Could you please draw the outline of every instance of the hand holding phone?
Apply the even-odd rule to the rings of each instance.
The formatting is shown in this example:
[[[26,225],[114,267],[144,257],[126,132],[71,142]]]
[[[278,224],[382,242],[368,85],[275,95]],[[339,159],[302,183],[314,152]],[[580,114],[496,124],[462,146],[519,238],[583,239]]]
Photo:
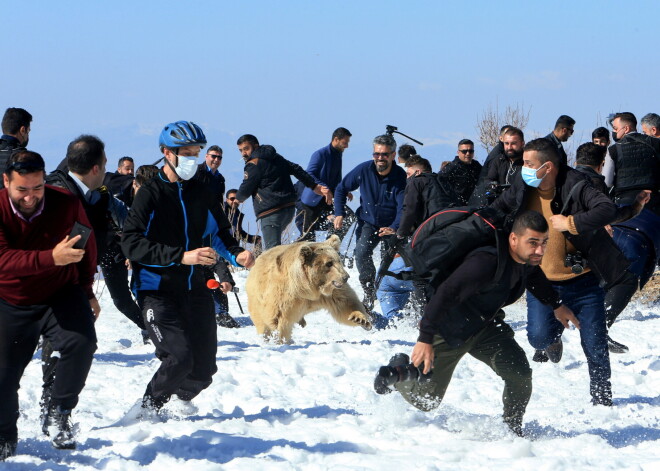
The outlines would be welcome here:
[[[73,246],[73,248],[78,249],[84,249],[88,240],[92,230],[88,227],[76,221],[69,235],[70,239],[80,234],[81,238]]]

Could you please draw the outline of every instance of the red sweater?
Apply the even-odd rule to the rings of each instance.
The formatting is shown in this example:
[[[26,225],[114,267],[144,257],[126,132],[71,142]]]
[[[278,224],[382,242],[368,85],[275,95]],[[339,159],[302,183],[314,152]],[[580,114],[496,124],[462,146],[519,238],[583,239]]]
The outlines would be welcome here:
[[[94,295],[92,287],[96,270],[97,249],[95,240],[92,235],[87,243],[84,257],[80,262],[63,266],[55,266],[52,249],[69,234],[75,221],[91,227],[80,200],[65,190],[46,185],[43,212],[31,222],[27,222],[14,213],[11,207],[7,189],[0,190],[0,298],[13,305],[27,305],[44,304],[63,287],[70,284],[80,285],[91,299]]]

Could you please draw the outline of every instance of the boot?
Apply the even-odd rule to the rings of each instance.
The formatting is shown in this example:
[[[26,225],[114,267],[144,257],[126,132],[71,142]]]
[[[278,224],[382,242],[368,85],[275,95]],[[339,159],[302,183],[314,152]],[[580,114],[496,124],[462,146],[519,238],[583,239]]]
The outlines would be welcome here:
[[[6,459],[15,455],[17,446],[17,439],[6,439],[0,436],[0,463]]]
[[[613,406],[611,385],[609,381],[607,381],[601,384],[596,384],[592,383],[590,389],[591,394],[592,398],[591,401],[593,405],[601,405],[609,407]]]
[[[507,426],[508,426],[512,433],[519,437],[523,437],[524,435],[522,427],[522,417],[504,417],[503,420]]]
[[[141,332],[141,334],[144,346],[145,345],[149,345],[151,342],[148,330],[144,329],[142,329]]]
[[[376,297],[376,291],[373,282],[362,283],[362,286],[364,293],[363,301],[362,302],[367,312],[371,313],[373,310]]]
[[[627,353],[629,350],[628,346],[625,345],[615,341],[608,335],[607,334],[607,339],[608,349],[610,353],[614,353],[618,354]]]
[[[227,313],[218,313],[216,316],[216,322],[218,326],[228,328],[241,328],[240,324]]]
[[[152,394],[151,383],[149,383],[142,399],[142,403],[137,418],[139,420],[147,420],[151,418],[157,417],[162,408],[169,400],[169,396],[165,397],[163,396],[157,397]]]
[[[71,419],[71,410],[63,409],[59,406],[51,404],[48,408],[47,414],[44,418],[42,425],[42,429],[43,433],[50,437],[53,447],[60,449],[75,449],[76,447]]]

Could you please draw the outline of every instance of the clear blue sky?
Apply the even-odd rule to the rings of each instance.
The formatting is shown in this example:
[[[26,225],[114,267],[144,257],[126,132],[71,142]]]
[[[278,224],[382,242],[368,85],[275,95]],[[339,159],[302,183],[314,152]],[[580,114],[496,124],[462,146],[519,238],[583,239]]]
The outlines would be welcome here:
[[[234,143],[241,134],[254,133],[262,142],[274,145],[284,156],[305,166],[312,152],[328,143],[333,129],[344,125],[354,134],[345,156],[344,172],[370,157],[370,141],[390,124],[427,144],[417,150],[437,168],[442,160],[453,159],[459,138],[477,138],[477,118],[490,105],[523,105],[532,111],[527,136],[547,135],[559,115],[568,114],[577,120],[575,139],[584,141],[611,111],[660,112],[656,83],[660,75],[657,50],[660,3],[654,1],[620,2],[592,1],[464,1],[233,1],[57,1],[3,2],[3,70],[0,74],[0,109],[11,106],[24,107],[34,115],[29,147],[43,154],[51,170],[64,155],[67,144],[80,133],[94,133],[106,142],[110,171],[120,156],[132,155],[139,166],[158,159],[157,136],[164,124],[185,118],[202,126],[210,142],[226,149],[222,168],[229,186],[239,186],[243,165]],[[486,151],[477,149],[477,159],[483,160]]]

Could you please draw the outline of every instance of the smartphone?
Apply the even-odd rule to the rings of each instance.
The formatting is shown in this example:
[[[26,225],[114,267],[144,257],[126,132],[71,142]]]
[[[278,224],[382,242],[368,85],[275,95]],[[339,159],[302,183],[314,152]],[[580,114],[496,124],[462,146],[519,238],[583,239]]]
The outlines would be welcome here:
[[[73,246],[73,248],[78,249],[84,249],[91,233],[92,229],[76,221],[71,231],[69,236],[72,238],[78,235],[81,235],[81,238]]]

